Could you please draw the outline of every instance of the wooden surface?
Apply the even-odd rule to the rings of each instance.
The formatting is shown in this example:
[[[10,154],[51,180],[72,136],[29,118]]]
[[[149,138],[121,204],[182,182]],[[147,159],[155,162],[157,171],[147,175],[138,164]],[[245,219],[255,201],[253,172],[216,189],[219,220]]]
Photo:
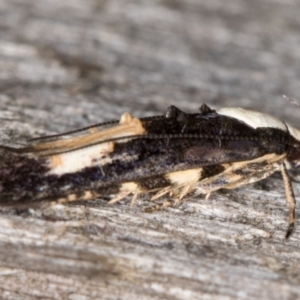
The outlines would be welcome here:
[[[117,118],[127,110],[137,117],[163,113],[169,105],[173,104],[188,112],[196,111],[203,102],[215,108],[226,106],[240,106],[268,112],[295,125],[299,124],[299,110],[283,100],[282,93],[299,100],[300,55],[300,5],[298,1],[256,0],[248,1],[224,0],[65,0],[0,0],[0,137],[3,142],[19,143],[30,137],[73,129],[105,120]],[[142,211],[150,203],[140,199],[134,207],[125,202],[109,207],[103,199],[69,205],[57,205],[47,209],[32,209],[26,211],[0,210],[0,299],[68,299],[72,300],[103,299],[258,299],[300,299],[300,223],[289,241],[283,240],[287,224],[287,209],[284,198],[283,184],[279,175],[267,180],[232,191],[221,191],[213,194],[210,199],[191,198],[180,206],[151,214]],[[295,194],[300,196],[300,185],[294,183]]]

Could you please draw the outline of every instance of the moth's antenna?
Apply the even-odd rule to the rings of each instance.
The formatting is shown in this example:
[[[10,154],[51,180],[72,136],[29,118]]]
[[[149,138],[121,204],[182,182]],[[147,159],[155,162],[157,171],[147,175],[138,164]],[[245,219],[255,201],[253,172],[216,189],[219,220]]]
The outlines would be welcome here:
[[[299,103],[298,103],[292,99],[288,97],[285,95],[283,95],[283,99],[284,98],[288,101],[293,105],[299,108],[300,108],[300,107]]]

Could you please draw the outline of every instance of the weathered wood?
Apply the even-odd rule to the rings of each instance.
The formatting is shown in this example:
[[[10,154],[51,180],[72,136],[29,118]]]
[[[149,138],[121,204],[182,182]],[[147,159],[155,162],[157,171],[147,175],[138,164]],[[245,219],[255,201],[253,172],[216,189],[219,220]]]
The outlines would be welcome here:
[[[187,111],[196,111],[203,101],[213,107],[238,106],[265,111],[297,125],[300,111],[282,99],[282,94],[299,98],[299,46],[300,6],[296,0],[282,2],[274,0],[228,1],[169,0],[153,1],[117,0],[80,0],[68,1],[2,0],[0,4],[0,88],[0,138],[3,143],[20,143],[28,137],[68,130],[119,117],[126,110],[139,117],[164,112],[168,105],[174,104]],[[209,200],[198,198],[189,199],[179,207],[151,214],[142,212],[150,203],[141,199],[132,207],[125,202],[110,207],[101,199],[83,203],[20,211],[0,209],[0,287],[1,299],[252,299],[295,299],[300,297],[299,265],[300,261],[299,224],[289,242],[284,240],[287,223],[287,209],[284,199],[283,183],[278,175],[269,179],[237,190],[214,193]],[[300,195],[300,184],[294,184],[295,194]]]

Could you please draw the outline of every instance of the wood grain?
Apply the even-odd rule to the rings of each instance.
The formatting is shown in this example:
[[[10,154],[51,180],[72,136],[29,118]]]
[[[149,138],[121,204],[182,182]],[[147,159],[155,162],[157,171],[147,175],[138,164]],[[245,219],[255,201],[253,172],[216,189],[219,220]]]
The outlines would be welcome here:
[[[229,1],[167,0],[142,1],[130,0],[38,0],[1,0],[0,5],[0,136],[2,143],[21,143],[30,137],[69,130],[116,118],[126,111],[137,117],[163,113],[169,105],[173,104],[188,112],[196,111],[203,102],[218,109],[223,106],[239,106],[268,112],[297,126],[300,111],[282,99],[282,93],[299,99],[299,52],[300,4],[295,0],[282,2],[274,0]],[[284,240],[287,223],[287,208],[284,198],[283,184],[279,175],[234,191],[222,191],[212,194],[210,199],[190,198],[180,206],[151,214],[142,211],[151,204],[145,199],[140,199],[134,207],[125,202],[110,207],[102,198],[70,205],[58,205],[45,209],[16,210],[0,209],[0,291],[2,299],[211,299],[294,299],[300,298],[300,261],[299,224],[289,242]],[[295,195],[300,195],[300,185],[294,182]]]

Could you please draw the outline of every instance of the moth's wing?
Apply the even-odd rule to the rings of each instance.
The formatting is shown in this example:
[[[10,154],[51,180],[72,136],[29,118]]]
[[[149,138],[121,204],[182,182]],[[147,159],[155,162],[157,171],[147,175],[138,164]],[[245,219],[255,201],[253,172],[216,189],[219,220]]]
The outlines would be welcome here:
[[[57,134],[49,135],[44,136],[30,139],[29,142],[33,142],[38,144],[41,143],[53,141],[57,141],[59,139],[69,138],[72,137],[74,138],[79,135],[85,135],[102,130],[116,126],[124,121],[124,119],[128,118],[128,114],[130,117],[130,114],[126,113],[125,113],[121,116],[120,120],[113,120],[99,123],[73,130]],[[164,116],[160,115],[156,115],[158,116],[153,116],[149,117],[139,118],[140,122],[144,124],[160,119],[164,119]]]
[[[264,139],[265,133],[261,136],[259,131],[237,120],[210,112],[187,115],[177,114],[175,118],[160,117],[143,120],[134,118],[128,114],[124,114],[119,124],[114,124],[103,130],[88,133],[84,132],[78,136],[52,141],[37,141],[31,146],[21,149],[19,153],[34,156],[33,161],[21,162],[14,165],[18,167],[3,168],[0,175],[7,184],[6,190],[10,192],[15,189],[8,177],[15,176],[13,182],[17,182],[18,188],[28,191],[35,190],[35,197],[44,196],[40,191],[47,190],[48,194],[59,197],[68,193],[72,195],[73,189],[79,193],[74,198],[87,197],[85,193],[91,190],[108,193],[107,189],[117,184],[120,192],[134,192],[157,189],[162,189],[169,186],[185,186],[186,192],[190,190],[193,182],[197,182],[216,176],[222,172],[216,168],[224,168],[224,165],[244,161],[248,161],[265,155],[269,153],[275,153],[278,146],[278,140]],[[186,171],[199,170],[198,174],[187,174]],[[28,178],[38,178],[33,180],[28,184]],[[41,163],[42,159],[48,160],[45,164]]]
[[[211,193],[222,188],[229,189],[234,189],[243,185],[255,182],[263,179],[280,170],[281,165],[287,154],[278,155],[273,153],[251,160],[207,166],[174,172],[169,173],[165,175],[165,179],[169,180],[170,184],[163,188],[159,189],[151,199],[156,200],[165,195],[170,194],[175,198],[177,202],[181,202],[184,196],[195,190],[195,195],[203,194],[208,197]]]
[[[81,128],[61,133],[57,134],[48,135],[40,137],[30,139],[29,142],[34,142],[36,143],[54,141],[60,138],[70,137],[71,136],[75,136],[76,134],[80,135],[85,134],[92,132],[94,132],[100,129],[105,129],[103,128],[110,126],[119,124],[119,120],[113,120],[111,121],[103,122],[95,124]]]
[[[145,131],[143,124],[144,121],[133,117],[128,113],[124,113],[118,123],[115,121],[98,124],[94,126],[87,127],[81,130],[73,131],[60,135],[54,135],[32,140],[31,145],[18,149],[4,147],[8,150],[19,153],[29,153],[43,156],[52,155],[65,152],[73,151],[77,149],[86,147],[100,143],[104,143],[108,140],[114,140],[127,137],[143,135]],[[107,127],[105,129],[99,130],[99,125]]]

